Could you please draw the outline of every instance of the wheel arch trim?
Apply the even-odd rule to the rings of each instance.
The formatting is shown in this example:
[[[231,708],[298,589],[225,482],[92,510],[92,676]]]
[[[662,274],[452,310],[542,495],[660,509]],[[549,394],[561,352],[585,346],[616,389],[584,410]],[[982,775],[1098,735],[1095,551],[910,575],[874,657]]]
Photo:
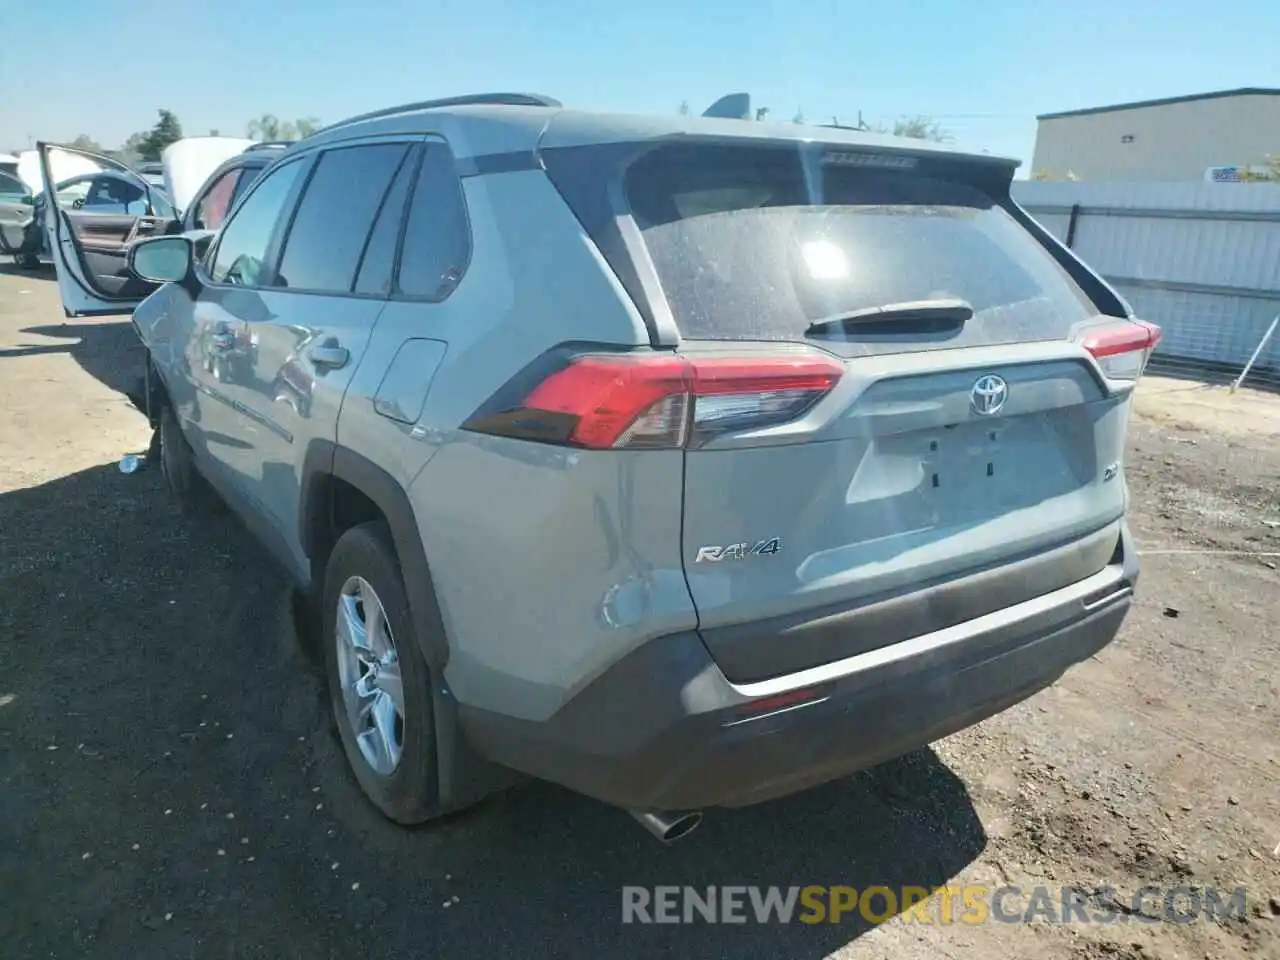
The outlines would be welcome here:
[[[326,485],[332,479],[339,479],[359,490],[379,509],[389,526],[420,650],[428,666],[432,685],[440,799],[442,811],[465,806],[510,781],[513,776],[478,757],[463,733],[458,714],[458,705],[443,676],[449,655],[448,640],[421,535],[407,492],[387,471],[352,449],[328,440],[313,440],[306,451],[300,487],[299,540],[312,565],[312,590],[317,596],[321,589],[323,565],[333,544],[324,540],[332,526]]]
[[[304,552],[314,566],[322,566],[333,543],[325,540],[332,527],[327,486],[331,479],[342,480],[362,493],[380,510],[390,529],[402,577],[425,657],[434,671],[441,671],[448,663],[448,646],[428,563],[414,512],[405,489],[384,469],[350,448],[325,440],[312,440],[305,455],[300,495],[300,523],[299,538]]]

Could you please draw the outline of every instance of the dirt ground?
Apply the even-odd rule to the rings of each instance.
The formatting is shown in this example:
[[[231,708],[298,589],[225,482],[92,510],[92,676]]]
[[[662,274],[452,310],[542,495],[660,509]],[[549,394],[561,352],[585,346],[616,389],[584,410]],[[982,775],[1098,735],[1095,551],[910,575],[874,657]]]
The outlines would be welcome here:
[[[621,812],[547,785],[527,784],[447,822],[407,832],[386,824],[362,801],[343,765],[316,674],[294,632],[285,584],[233,521],[184,522],[152,470],[125,477],[113,465],[123,453],[146,449],[146,423],[120,392],[136,373],[139,352],[127,322],[112,319],[63,322],[52,281],[6,269],[0,273],[0,958],[266,958],[486,956],[894,958],[1280,958],[1280,397],[1154,380],[1144,383],[1127,466],[1143,568],[1137,603],[1117,642],[1027,703],[887,768],[755,809],[710,812],[704,827],[676,847],[662,848]],[[853,913],[838,924],[633,926],[620,923],[622,885],[882,885],[1113,886],[1122,905],[1141,886],[1248,889],[1248,919],[1144,923],[1123,913],[1111,924],[869,922]]]

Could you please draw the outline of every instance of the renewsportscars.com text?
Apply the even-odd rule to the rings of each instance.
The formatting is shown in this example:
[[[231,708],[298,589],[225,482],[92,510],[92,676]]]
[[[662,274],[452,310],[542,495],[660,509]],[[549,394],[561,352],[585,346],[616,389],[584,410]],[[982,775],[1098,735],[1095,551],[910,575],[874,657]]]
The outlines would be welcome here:
[[[1033,923],[1190,923],[1200,919],[1245,919],[1247,899],[1243,886],[1230,891],[1199,887],[1143,887],[1126,896],[1112,887],[1036,887],[965,885],[935,887],[841,886],[769,887],[747,886],[674,887],[623,886],[622,891],[622,923],[668,924],[711,923],[839,923],[858,919],[876,925],[899,915],[906,922],[933,924]]]

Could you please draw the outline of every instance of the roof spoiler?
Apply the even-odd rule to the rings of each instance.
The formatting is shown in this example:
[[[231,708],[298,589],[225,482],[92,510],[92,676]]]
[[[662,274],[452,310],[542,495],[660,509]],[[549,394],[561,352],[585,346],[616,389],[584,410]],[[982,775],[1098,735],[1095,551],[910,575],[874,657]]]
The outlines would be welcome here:
[[[749,93],[742,92],[725,95],[714,102],[702,115],[703,117],[716,118],[748,120],[752,119],[751,106],[751,98]]]

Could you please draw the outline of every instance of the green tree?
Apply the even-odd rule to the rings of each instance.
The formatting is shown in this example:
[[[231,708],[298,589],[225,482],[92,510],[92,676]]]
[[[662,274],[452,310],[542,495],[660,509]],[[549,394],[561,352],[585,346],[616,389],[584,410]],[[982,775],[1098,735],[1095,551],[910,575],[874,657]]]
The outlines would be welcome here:
[[[877,132],[889,133],[895,136],[942,142],[950,141],[953,137],[938,122],[926,116],[917,116],[913,117],[904,117],[894,122],[891,128],[881,126],[877,128]]]
[[[802,110],[798,109],[792,120],[793,123],[802,125],[806,123],[806,119]]]
[[[268,113],[253,119],[247,124],[246,133],[248,137],[262,141],[288,141],[300,139],[311,135],[320,127],[320,119],[311,116],[300,118],[294,121],[282,121],[277,116]]]
[[[79,149],[100,153],[104,150],[99,143],[87,135],[82,133],[73,140],[70,145]]]
[[[115,153],[129,166],[134,166],[142,160],[142,145],[148,134],[139,132],[131,135]]]
[[[183,138],[180,121],[172,111],[160,109],[158,121],[150,131],[137,133],[131,136],[124,146],[123,151],[135,150],[141,160],[158,161],[164,149],[171,144]]]
[[[689,101],[686,99],[681,102],[679,106],[678,113],[683,116],[686,116],[690,114],[690,110]]]
[[[252,139],[268,141],[282,140],[282,125],[279,119],[273,114],[264,114],[249,121],[246,127],[246,135]]]

